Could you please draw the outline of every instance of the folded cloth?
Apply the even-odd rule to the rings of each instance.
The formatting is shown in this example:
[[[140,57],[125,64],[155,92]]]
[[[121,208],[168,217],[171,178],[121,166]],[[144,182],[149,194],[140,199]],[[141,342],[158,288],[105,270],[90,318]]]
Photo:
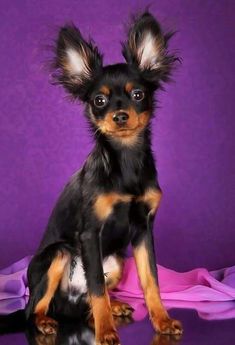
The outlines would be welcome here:
[[[31,259],[31,256],[27,256],[8,267],[4,269],[0,270],[0,301],[8,299],[15,298],[23,297],[28,295],[27,280],[27,268],[29,263]]]
[[[208,301],[235,301],[235,266],[215,271],[210,272],[204,268],[200,268],[184,273],[180,273],[158,265],[159,282],[161,294],[164,303],[170,306],[174,306],[174,300],[176,306],[180,306],[179,302],[189,301],[191,307],[197,302]],[[0,314],[6,314],[24,308],[29,294],[27,283],[27,268],[31,257],[29,256],[0,271]],[[140,285],[133,257],[125,260],[122,279],[116,289],[111,293],[113,297],[128,300],[132,299],[134,304],[134,299],[139,305],[139,299],[143,299],[143,294]]]
[[[228,268],[210,272],[204,268],[199,268],[188,272],[182,273],[176,272],[160,265],[158,265],[159,283],[162,300],[193,301],[228,301],[235,300],[235,266]],[[135,265],[133,258],[128,258],[125,262],[122,280],[114,291],[114,295],[117,297],[132,297],[143,298],[143,294],[140,285]]]

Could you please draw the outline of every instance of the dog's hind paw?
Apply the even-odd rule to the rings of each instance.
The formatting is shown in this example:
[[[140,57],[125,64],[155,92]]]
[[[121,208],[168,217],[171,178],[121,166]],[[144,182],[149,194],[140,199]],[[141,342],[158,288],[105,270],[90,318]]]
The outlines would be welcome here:
[[[118,300],[111,300],[111,308],[113,316],[118,317],[127,317],[131,316],[134,310],[129,304],[122,302]]]
[[[36,317],[36,321],[35,321],[37,328],[41,333],[45,335],[56,334],[57,332],[58,322],[53,319],[44,315],[41,315]]]

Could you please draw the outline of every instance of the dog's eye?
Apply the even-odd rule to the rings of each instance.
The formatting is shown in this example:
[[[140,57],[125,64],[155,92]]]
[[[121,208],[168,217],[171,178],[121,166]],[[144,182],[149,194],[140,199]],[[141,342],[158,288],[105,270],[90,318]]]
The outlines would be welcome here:
[[[107,104],[108,100],[106,96],[102,94],[98,94],[100,95],[96,95],[94,99],[94,105],[99,108],[101,108],[105,106]]]
[[[142,90],[138,89],[135,89],[131,91],[131,96],[132,100],[137,101],[142,101],[144,98],[144,92]]]

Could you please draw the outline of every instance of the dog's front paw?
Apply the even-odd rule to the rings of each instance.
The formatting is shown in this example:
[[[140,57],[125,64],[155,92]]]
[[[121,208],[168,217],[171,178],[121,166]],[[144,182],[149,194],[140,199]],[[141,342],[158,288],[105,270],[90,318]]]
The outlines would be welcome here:
[[[111,331],[106,331],[102,334],[98,335],[96,338],[96,345],[120,345],[120,341],[117,332],[114,330],[109,330]]]
[[[166,317],[159,319],[160,318],[156,318],[152,320],[154,327],[154,328],[162,334],[170,334],[175,335],[184,333],[183,332],[183,330],[181,322],[177,320],[172,319],[168,317]]]

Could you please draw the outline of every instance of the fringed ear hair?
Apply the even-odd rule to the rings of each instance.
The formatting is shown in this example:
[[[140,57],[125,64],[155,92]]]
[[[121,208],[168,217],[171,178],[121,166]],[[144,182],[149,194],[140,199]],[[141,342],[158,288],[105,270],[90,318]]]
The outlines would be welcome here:
[[[56,54],[53,66],[55,70],[54,77],[55,82],[60,84],[75,98],[79,98],[84,101],[86,98],[87,92],[93,80],[100,72],[102,68],[102,57],[99,53],[97,48],[93,46],[91,42],[86,42],[81,35],[80,31],[73,25],[68,25],[60,29],[58,40],[57,40],[55,52]]]
[[[128,63],[140,71],[145,79],[157,86],[162,81],[168,81],[173,65],[178,58],[170,54],[167,50],[167,43],[172,34],[163,35],[160,26],[153,16],[150,13],[146,12],[135,19],[128,33],[128,40],[123,46],[123,55]]]

